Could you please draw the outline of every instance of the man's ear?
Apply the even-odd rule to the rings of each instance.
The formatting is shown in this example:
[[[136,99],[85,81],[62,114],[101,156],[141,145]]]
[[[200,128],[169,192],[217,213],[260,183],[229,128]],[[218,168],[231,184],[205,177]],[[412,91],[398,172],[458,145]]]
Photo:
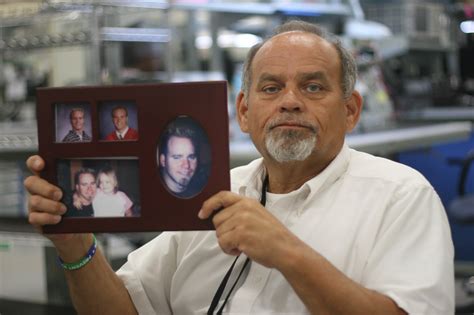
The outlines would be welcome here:
[[[236,99],[236,105],[237,119],[240,127],[243,132],[248,133],[248,117],[247,119],[248,111],[248,106],[245,95],[242,91],[240,91]]]
[[[163,167],[165,167],[166,161],[165,163],[165,158],[164,154],[160,154],[159,157],[160,166]]]
[[[352,131],[359,121],[362,110],[363,104],[363,99],[359,92],[355,90],[354,90],[351,95],[346,102],[345,107],[346,105],[346,132],[348,132]]]

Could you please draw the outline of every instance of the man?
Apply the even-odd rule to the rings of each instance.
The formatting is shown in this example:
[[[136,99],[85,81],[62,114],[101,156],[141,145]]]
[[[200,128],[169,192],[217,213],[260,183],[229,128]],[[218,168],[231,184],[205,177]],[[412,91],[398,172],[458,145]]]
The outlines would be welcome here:
[[[82,142],[91,141],[91,137],[84,131],[84,110],[81,108],[73,108],[70,112],[69,119],[70,117],[70,122],[72,129],[68,133],[63,139],[62,142]]]
[[[195,132],[190,128],[182,124],[178,121],[168,127],[163,136],[160,142],[159,159],[161,174],[163,180],[170,192],[181,198],[188,198],[194,196],[202,187],[195,181],[191,184],[194,175],[198,167],[198,163],[197,144]]]
[[[453,251],[448,222],[439,199],[431,186],[419,173],[400,164],[349,149],[344,143],[345,134],[354,128],[361,112],[362,100],[355,88],[356,66],[351,56],[334,37],[305,22],[289,22],[279,28],[274,36],[251,49],[244,67],[243,88],[237,99],[238,120],[243,131],[248,132],[263,158],[232,171],[232,192],[223,191],[205,201],[198,215],[202,219],[211,218],[217,231],[165,233],[129,255],[127,263],[114,276],[102,254],[97,255],[82,269],[66,273],[78,313],[125,314],[204,314],[235,255],[242,254],[230,274],[229,285],[236,285],[223,312],[253,314],[452,314],[454,309]],[[54,197],[55,188],[35,176],[25,182],[31,193],[30,222],[38,226],[59,222],[63,210]],[[60,257],[72,262],[78,261],[92,244],[92,235],[86,235],[53,239]],[[30,167],[37,171],[43,167],[43,161],[35,156],[29,160]],[[245,255],[252,261],[244,265]]]
[[[76,172],[74,179],[74,184],[75,190],[73,193],[72,201],[65,215],[69,217],[90,217],[94,216],[92,202],[96,194],[97,190],[96,178],[94,170],[87,168],[83,168]]]
[[[106,136],[105,140],[109,141],[130,140],[138,140],[138,131],[128,126],[128,111],[126,107],[120,105],[113,108],[111,115],[115,130]]]

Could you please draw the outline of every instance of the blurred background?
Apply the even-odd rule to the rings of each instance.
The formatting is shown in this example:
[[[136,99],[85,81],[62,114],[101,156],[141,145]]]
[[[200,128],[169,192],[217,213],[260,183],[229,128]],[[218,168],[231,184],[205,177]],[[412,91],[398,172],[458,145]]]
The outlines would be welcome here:
[[[0,0],[0,314],[73,314],[61,269],[56,264],[55,252],[48,241],[34,233],[26,218],[26,194],[21,184],[28,173],[24,166],[26,158],[37,151],[35,90],[39,87],[223,80],[228,82],[228,101],[231,166],[243,165],[258,156],[248,137],[240,131],[235,121],[234,99],[240,89],[241,67],[248,49],[270,33],[274,27],[289,19],[297,19],[320,24],[340,36],[345,46],[351,50],[357,61],[360,75],[356,87],[366,99],[360,125],[345,140],[354,148],[401,162],[417,169],[430,181],[442,199],[450,221],[456,252],[456,296],[457,314],[474,313],[474,167],[469,167],[474,158],[474,133],[472,129],[474,118],[474,0],[457,1],[453,0],[268,0],[264,1],[170,0],[91,0],[85,1],[33,0]],[[129,252],[153,237],[158,233],[99,234],[100,242],[115,269],[121,265]]]

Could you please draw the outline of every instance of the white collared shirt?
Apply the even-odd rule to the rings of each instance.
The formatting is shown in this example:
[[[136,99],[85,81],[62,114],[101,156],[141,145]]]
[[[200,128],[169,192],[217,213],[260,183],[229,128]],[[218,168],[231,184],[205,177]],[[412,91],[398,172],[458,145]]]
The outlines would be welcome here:
[[[454,286],[453,249],[448,222],[441,202],[432,187],[419,173],[401,164],[352,150],[345,145],[339,155],[325,170],[295,191],[285,195],[268,194],[267,209],[288,227],[292,232],[327,259],[347,276],[367,288],[375,290],[389,296],[402,308],[410,314],[454,314]],[[217,243],[214,231],[164,233],[128,256],[128,261],[117,273],[123,280],[140,314],[205,314],[220,282],[234,258],[223,253]],[[280,272],[252,262],[245,278],[226,306],[224,313],[239,314],[309,314],[307,309]],[[264,171],[262,160],[258,159],[246,166],[231,171],[232,191],[259,200]],[[239,270],[245,259],[241,256],[235,270]]]
[[[118,139],[124,139],[127,132],[128,132],[129,128],[128,126],[123,130],[125,131],[120,132],[117,130],[115,131]]]

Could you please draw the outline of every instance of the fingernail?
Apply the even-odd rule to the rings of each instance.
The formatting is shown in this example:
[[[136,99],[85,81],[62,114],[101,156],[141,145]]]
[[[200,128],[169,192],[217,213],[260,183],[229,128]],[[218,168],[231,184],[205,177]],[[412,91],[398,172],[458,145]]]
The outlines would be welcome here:
[[[54,200],[58,200],[57,201],[61,199],[62,195],[62,192],[60,191],[56,191],[53,196]]]
[[[58,223],[61,221],[62,217],[63,216],[55,216],[55,222]]]
[[[198,213],[198,217],[201,219],[204,219],[204,214],[202,208]]]
[[[41,163],[39,159],[35,159],[33,165],[34,163],[34,167],[36,168],[39,168],[41,165]]]
[[[65,205],[61,205],[60,210],[62,213],[63,214],[67,211],[67,207]]]

